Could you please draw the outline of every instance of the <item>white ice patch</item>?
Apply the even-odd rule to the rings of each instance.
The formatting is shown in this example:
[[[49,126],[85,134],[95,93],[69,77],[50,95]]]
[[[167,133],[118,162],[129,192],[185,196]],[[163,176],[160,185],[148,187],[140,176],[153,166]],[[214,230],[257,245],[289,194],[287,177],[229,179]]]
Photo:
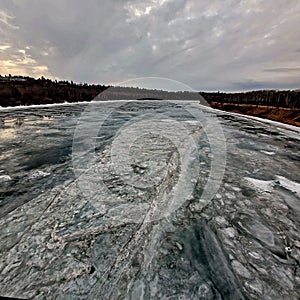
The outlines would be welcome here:
[[[296,182],[290,180],[282,176],[276,176],[276,182],[277,186],[278,184],[284,188],[294,193],[298,196],[300,197],[300,184]]]
[[[261,153],[263,153],[267,155],[271,155],[269,156],[275,155],[275,152],[268,151],[262,150],[261,149]]]
[[[0,183],[2,183],[12,180],[12,178],[8,175],[1,175],[0,178]]]
[[[300,184],[296,182],[290,180],[282,176],[276,175],[274,181],[270,180],[271,181],[264,180],[254,179],[256,178],[244,177],[244,178],[254,186],[259,189],[263,191],[269,192],[272,191],[275,186],[280,186],[290,191],[300,197]]]
[[[35,179],[48,176],[50,175],[50,173],[41,171],[39,170],[35,170],[33,171],[27,176],[31,179]]]
[[[272,189],[273,185],[273,181],[269,181],[261,180],[253,178],[248,177],[244,177],[244,179],[245,179],[249,182],[255,187],[263,191],[270,192]]]
[[[186,120],[183,122],[189,124],[194,125],[199,125],[199,121],[197,120]]]

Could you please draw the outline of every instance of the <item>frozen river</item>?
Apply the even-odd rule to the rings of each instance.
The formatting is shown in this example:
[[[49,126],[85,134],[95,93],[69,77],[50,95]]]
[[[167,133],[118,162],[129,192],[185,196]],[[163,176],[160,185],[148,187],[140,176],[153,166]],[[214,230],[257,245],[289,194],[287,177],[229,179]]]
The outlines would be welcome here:
[[[0,110],[0,295],[20,298],[97,299],[300,299],[300,128],[208,109],[195,102],[185,102],[184,109],[174,103],[151,101],[138,102],[132,101],[116,105],[107,101],[93,107],[81,104],[4,109]]]

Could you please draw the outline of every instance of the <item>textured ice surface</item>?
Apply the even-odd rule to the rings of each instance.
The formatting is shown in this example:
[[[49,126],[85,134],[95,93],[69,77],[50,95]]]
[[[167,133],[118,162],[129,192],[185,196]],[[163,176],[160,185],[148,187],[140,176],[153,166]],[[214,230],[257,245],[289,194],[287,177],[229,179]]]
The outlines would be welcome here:
[[[0,112],[0,202],[0,295],[20,298],[97,299],[300,299],[300,232],[299,177],[300,157],[299,132],[294,128],[245,117],[199,107],[206,114],[217,116],[225,134],[227,150],[226,171],[219,191],[209,204],[200,200],[208,177],[213,157],[209,143],[201,128],[187,115],[176,116],[185,123],[186,129],[197,141],[199,148],[199,165],[195,167],[195,152],[182,161],[178,149],[172,140],[160,137],[160,127],[154,135],[137,136],[129,151],[130,163],[116,171],[111,158],[112,153],[122,156],[122,152],[111,152],[112,142],[121,126],[140,111],[158,109],[156,103],[148,102],[140,103],[130,102],[126,107],[116,112],[94,137],[96,149],[94,165],[79,176],[74,176],[71,156],[74,130],[85,104],[6,109]],[[198,173],[190,178],[193,188],[192,195],[187,195],[184,182],[196,169]],[[100,174],[107,189],[99,188]],[[103,102],[102,114],[112,104]],[[190,170],[186,177],[182,175],[181,169]],[[131,134],[135,134],[135,129],[130,126]],[[90,126],[95,120],[86,120]]]

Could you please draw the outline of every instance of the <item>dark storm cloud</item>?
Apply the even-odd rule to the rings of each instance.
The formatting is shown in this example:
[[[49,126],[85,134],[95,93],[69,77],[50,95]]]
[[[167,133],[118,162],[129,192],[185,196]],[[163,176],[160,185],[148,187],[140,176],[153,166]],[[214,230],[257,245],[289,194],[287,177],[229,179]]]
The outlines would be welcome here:
[[[0,11],[0,73],[8,73],[21,72],[36,75],[52,76],[86,82],[114,83],[136,77],[161,76],[184,82],[196,89],[215,90],[236,90],[264,86],[278,88],[299,88],[299,74],[294,70],[300,67],[300,53],[294,50],[300,48],[299,30],[300,10],[299,0],[280,1],[246,0],[209,1],[199,0],[162,0],[128,1],[120,0],[100,1],[90,0],[83,2],[66,0],[57,2],[47,0],[7,1],[2,0]]]

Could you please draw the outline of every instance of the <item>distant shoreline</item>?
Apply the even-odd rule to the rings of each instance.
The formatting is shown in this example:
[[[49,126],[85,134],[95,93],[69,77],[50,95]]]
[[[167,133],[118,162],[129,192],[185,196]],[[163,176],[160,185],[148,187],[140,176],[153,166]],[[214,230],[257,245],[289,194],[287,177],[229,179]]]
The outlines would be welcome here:
[[[156,100],[192,100],[200,103],[220,110],[264,118],[300,127],[300,90],[288,90],[282,91],[268,90],[234,93],[212,92],[189,92],[185,91],[177,92],[171,92],[160,90],[154,90],[132,87],[115,87],[100,85],[78,84],[66,81],[54,81],[44,78],[36,79],[28,77],[16,76],[10,77],[0,77],[0,105],[2,112],[5,107],[20,107],[54,105],[67,105],[73,103],[88,103],[95,99],[105,101],[124,100],[126,101],[136,99],[135,101]]]

